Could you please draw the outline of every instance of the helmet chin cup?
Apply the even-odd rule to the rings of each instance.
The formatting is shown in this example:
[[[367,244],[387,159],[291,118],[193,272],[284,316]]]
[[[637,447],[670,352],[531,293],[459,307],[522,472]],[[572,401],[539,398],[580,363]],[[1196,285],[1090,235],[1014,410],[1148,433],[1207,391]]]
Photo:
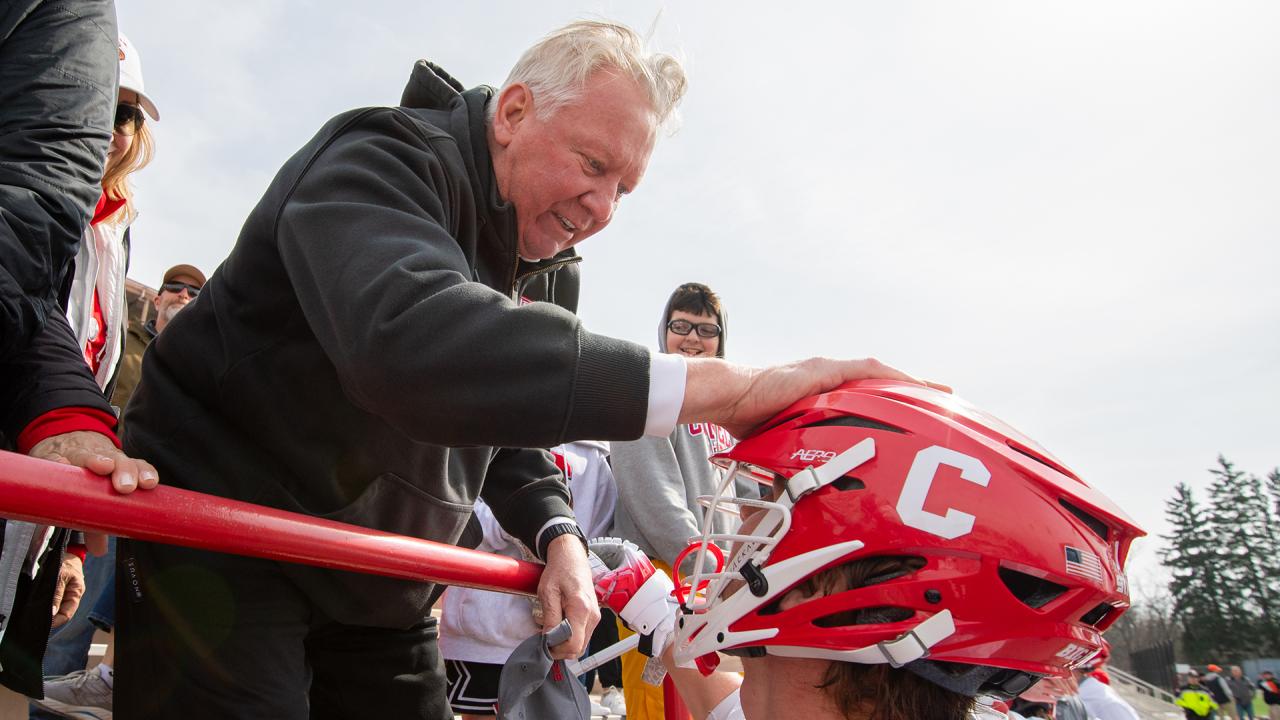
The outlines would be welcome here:
[[[716,545],[702,540],[690,543],[676,558],[673,570],[675,585],[674,595],[681,608],[687,608],[690,603],[690,599],[705,591],[711,580],[702,579],[696,586],[693,581],[686,581],[679,569],[691,552],[698,552],[699,567],[708,552],[714,557],[716,565],[713,575],[721,573],[724,569],[725,561],[724,552]]]

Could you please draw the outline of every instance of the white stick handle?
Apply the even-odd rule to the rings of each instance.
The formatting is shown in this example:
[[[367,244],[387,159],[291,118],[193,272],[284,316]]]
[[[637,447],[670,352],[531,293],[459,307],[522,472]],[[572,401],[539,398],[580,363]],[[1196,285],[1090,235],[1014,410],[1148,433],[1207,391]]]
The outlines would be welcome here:
[[[641,636],[638,634],[634,634],[606,648],[595,654],[577,661],[566,662],[567,669],[571,675],[580,675],[595,669],[608,662],[637,647]]]

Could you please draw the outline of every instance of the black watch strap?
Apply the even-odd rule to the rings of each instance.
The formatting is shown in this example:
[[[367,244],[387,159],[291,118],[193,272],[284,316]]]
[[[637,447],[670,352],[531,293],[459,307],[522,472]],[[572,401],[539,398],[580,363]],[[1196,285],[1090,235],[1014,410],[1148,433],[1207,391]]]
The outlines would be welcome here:
[[[581,541],[585,549],[587,546],[587,541],[578,525],[571,523],[560,523],[549,527],[544,530],[538,540],[538,544],[537,551],[538,557],[545,560],[547,548],[552,540],[563,535],[574,535]]]

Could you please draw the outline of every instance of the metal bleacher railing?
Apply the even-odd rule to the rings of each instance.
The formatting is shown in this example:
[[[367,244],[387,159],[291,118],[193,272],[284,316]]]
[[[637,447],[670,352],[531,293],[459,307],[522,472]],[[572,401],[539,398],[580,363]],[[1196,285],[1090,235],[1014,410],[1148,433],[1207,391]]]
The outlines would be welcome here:
[[[1113,681],[1130,686],[1134,691],[1172,704],[1175,700],[1175,696],[1166,689],[1162,689],[1112,665],[1107,665],[1106,671]]]

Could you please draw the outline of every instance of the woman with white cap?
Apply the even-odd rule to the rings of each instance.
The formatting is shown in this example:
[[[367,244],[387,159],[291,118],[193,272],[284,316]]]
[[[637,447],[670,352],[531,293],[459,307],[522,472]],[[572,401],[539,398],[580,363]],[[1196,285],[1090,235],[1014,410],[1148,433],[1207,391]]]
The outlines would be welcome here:
[[[67,309],[68,319],[95,379],[108,396],[119,362],[128,321],[125,294],[125,276],[129,249],[128,228],[137,215],[127,177],[146,166],[152,157],[154,143],[145,119],[158,120],[158,110],[145,92],[139,55],[124,34],[118,37],[119,86],[113,134],[102,184],[102,193],[75,260],[75,274]]]

